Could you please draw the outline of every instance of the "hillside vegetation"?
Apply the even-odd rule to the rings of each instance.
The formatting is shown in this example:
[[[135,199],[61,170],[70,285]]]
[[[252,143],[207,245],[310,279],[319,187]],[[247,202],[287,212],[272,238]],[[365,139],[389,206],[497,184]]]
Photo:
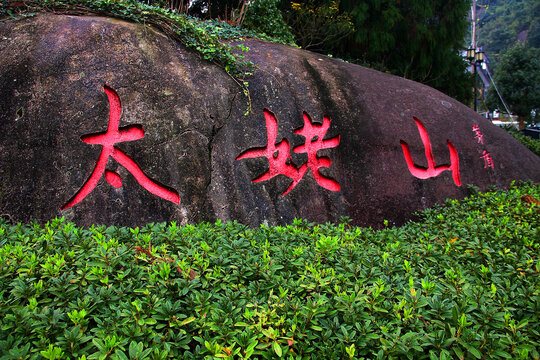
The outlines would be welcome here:
[[[518,41],[525,42],[529,47],[540,48],[540,2],[533,0],[478,0],[479,9],[478,18],[478,45],[483,47],[493,63],[489,66],[494,70],[501,55]]]

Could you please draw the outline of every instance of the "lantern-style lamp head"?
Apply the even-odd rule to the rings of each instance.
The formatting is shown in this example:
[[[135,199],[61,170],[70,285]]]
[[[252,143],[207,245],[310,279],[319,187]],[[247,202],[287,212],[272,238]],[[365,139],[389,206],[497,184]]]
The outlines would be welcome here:
[[[471,61],[475,59],[475,49],[471,47],[467,49],[467,58]]]
[[[480,48],[475,54],[475,59],[477,63],[483,63],[485,60],[485,54]]]

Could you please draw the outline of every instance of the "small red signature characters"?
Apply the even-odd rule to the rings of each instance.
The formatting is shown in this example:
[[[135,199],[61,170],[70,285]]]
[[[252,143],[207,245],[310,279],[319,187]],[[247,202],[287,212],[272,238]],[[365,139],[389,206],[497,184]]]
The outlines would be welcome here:
[[[121,142],[138,140],[144,137],[144,132],[142,126],[138,125],[132,125],[120,128],[119,125],[122,109],[120,98],[115,90],[105,84],[104,89],[108,97],[110,108],[108,128],[106,132],[81,136],[81,140],[86,143],[102,145],[103,147],[95,167],[91,175],[78,192],[60,210],[65,210],[75,205],[84,199],[96,186],[101,177],[104,175],[107,182],[112,186],[117,188],[122,186],[122,181],[119,175],[113,171],[106,169],[106,165],[110,156],[128,170],[133,175],[140,185],[153,194],[177,204],[181,201],[179,195],[175,190],[170,190],[152,181],[128,155],[114,145]]]
[[[427,168],[419,166],[415,164],[411,155],[408,144],[404,141],[400,141],[408,168],[411,174],[416,177],[422,179],[426,179],[437,176],[447,170],[451,171],[456,186],[461,186],[461,183],[459,169],[459,161],[458,152],[454,145],[447,139],[447,144],[449,148],[450,156],[450,165],[444,165],[436,166],[433,156],[430,139],[423,123],[415,117],[413,117],[419,131],[420,136],[425,149],[425,154],[428,165]]]
[[[494,168],[494,163],[490,153],[485,150],[483,150],[483,154],[481,157],[484,161],[484,168],[488,168],[489,167]]]
[[[267,181],[278,175],[283,175],[292,179],[291,185],[281,194],[285,195],[291,191],[301,180],[309,168],[311,170],[316,181],[322,187],[331,191],[340,191],[340,185],[333,179],[326,177],[320,173],[320,168],[330,166],[331,162],[330,158],[316,156],[319,150],[337,147],[340,141],[340,136],[325,140],[324,138],[331,122],[328,117],[323,117],[323,124],[314,124],[309,116],[305,111],[303,114],[304,126],[294,131],[294,133],[302,136],[306,139],[303,145],[296,146],[293,150],[296,153],[306,153],[308,157],[308,161],[299,168],[295,166],[290,155],[290,142],[285,138],[276,144],[277,137],[278,125],[276,117],[272,111],[263,108],[266,123],[267,137],[267,147],[253,148],[245,151],[235,159],[238,160],[249,158],[266,157],[269,163],[269,170],[251,181],[256,182]]]
[[[483,137],[484,135],[480,130],[478,125],[473,125],[472,130],[475,134],[474,138],[477,139],[478,143],[484,144]]]

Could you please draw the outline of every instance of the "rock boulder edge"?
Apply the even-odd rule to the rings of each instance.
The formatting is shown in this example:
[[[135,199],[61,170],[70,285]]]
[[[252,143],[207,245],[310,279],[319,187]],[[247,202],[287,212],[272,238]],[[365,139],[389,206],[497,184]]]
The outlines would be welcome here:
[[[109,18],[42,14],[31,18],[0,22],[0,213],[16,221],[46,221],[60,215],[80,225],[107,224],[138,226],[151,222],[175,221],[181,224],[220,220],[235,220],[255,227],[262,223],[287,224],[297,217],[320,223],[348,217],[357,225],[380,227],[384,220],[401,225],[415,212],[450,198],[462,198],[468,194],[470,184],[484,191],[491,186],[506,187],[514,180],[540,180],[540,159],[508,134],[464,105],[425,85],[292,47],[249,39],[242,42],[251,49],[246,55],[258,68],[248,81],[252,104],[250,113],[244,92],[224,70],[150,28]],[[118,112],[117,135],[104,146],[100,135],[113,133],[114,109]],[[73,205],[67,206],[88,182],[94,181],[92,188]]]

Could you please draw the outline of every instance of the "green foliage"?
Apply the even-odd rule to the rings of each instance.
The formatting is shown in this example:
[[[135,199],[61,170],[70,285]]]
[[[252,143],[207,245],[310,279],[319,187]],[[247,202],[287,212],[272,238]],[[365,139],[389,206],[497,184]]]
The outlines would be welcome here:
[[[245,28],[262,33],[274,38],[278,39],[282,42],[288,44],[294,43],[294,38],[290,28],[284,20],[281,12],[277,7],[278,0],[255,0],[250,2],[243,25]]]
[[[276,37],[268,35],[257,30],[252,30],[246,27],[240,27],[217,20],[212,20],[200,21],[194,18],[188,17],[190,19],[194,19],[195,21],[199,21],[198,26],[203,29],[211,35],[223,40],[240,40],[244,38],[255,38],[259,39],[287,45],[295,45],[290,42],[290,37],[286,37],[285,32],[282,37]],[[249,51],[249,49],[242,44],[236,46],[236,50]]]
[[[325,54],[330,53],[335,53],[335,46],[339,46],[340,42],[354,30],[354,26],[348,13],[339,12],[339,1],[335,0],[322,1],[314,0],[304,0],[306,1],[288,2],[282,6],[287,22],[291,27],[297,44],[302,48],[321,52]]]
[[[534,153],[539,156],[540,156],[540,139],[534,139],[519,132],[513,127],[505,127],[504,129],[528,148]]]
[[[7,0],[0,0],[0,18],[7,16],[11,13],[8,12],[8,4]]]
[[[436,88],[465,103],[471,99],[472,82],[466,70],[467,65],[459,54],[468,25],[466,19],[469,2],[461,0],[413,1],[377,1],[367,0],[359,2],[343,0],[344,4],[353,11],[356,30],[355,36],[348,43],[352,50],[351,55],[369,63],[377,63],[394,74],[418,81]]]
[[[472,98],[472,77],[466,72],[467,65],[459,53],[468,27],[467,18],[470,2],[465,0],[405,1],[383,0],[326,0],[322,1],[304,0],[287,1],[282,0],[282,9],[299,45],[326,54],[330,54],[354,62],[427,84],[465,103],[469,103]]]
[[[0,359],[200,359],[207,358],[272,359],[276,358],[313,359],[412,358],[417,359],[538,358],[540,345],[539,208],[533,200],[540,198],[540,185],[522,184],[508,190],[477,194],[460,202],[453,200],[419,215],[422,221],[379,231],[348,226],[348,218],[339,224],[314,225],[300,219],[288,226],[250,228],[234,222],[196,225],[151,224],[135,229],[99,226],[80,228],[59,218],[45,224],[11,225],[0,220]]]
[[[540,3],[535,0],[478,0],[478,13],[477,17],[478,21],[478,45],[483,47],[492,62],[490,65],[494,70],[501,56],[507,49],[515,45],[519,37],[521,41],[526,41],[528,46],[536,48],[540,48]]]
[[[512,112],[523,118],[530,122],[534,122],[532,111],[536,112],[536,117],[540,116],[540,49],[531,48],[518,43],[507,51],[502,57],[494,75],[494,81],[498,88],[503,98]],[[486,104],[492,110],[503,107],[494,87],[489,88],[486,98]]]
[[[193,0],[192,8],[190,12],[200,17],[206,17],[214,19],[219,19],[224,20],[228,18],[231,13],[240,8],[248,1],[244,0],[221,0],[217,1],[213,0]]]

